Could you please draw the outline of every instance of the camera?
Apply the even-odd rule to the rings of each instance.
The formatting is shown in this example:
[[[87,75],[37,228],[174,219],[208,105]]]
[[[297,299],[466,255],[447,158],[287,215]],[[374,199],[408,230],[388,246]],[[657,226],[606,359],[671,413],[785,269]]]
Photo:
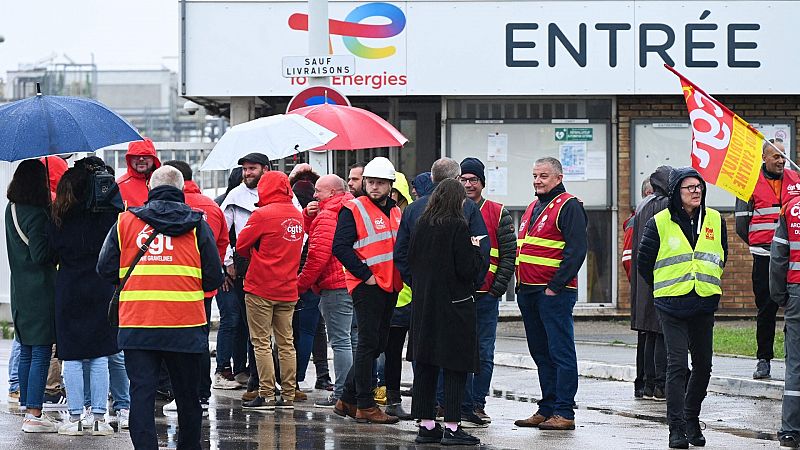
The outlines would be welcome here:
[[[189,115],[193,115],[197,113],[197,112],[200,108],[200,105],[190,100],[184,103],[183,108]]]

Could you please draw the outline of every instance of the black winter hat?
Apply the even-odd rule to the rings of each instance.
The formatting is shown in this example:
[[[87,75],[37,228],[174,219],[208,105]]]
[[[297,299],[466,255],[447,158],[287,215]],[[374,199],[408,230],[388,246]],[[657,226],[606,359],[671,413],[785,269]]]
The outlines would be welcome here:
[[[484,171],[485,167],[483,163],[479,159],[471,157],[468,157],[463,160],[460,165],[462,174],[472,174],[478,177],[484,187],[486,186],[485,173]]]

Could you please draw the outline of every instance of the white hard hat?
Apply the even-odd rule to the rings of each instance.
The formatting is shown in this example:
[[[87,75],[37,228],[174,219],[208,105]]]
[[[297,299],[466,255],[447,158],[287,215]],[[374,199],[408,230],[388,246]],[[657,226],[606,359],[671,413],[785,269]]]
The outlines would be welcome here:
[[[370,178],[377,178],[395,181],[395,169],[390,160],[384,157],[375,157],[365,166],[361,177]]]

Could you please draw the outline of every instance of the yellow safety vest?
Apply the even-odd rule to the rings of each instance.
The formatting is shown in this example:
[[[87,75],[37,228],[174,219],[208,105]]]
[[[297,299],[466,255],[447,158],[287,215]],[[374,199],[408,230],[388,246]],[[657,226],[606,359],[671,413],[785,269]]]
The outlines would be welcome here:
[[[669,210],[665,209],[655,215],[655,219],[660,239],[660,245],[654,268],[654,298],[682,296],[689,293],[694,289],[699,296],[704,297],[721,294],[721,280],[724,264],[724,254],[722,244],[721,216],[718,211],[707,207],[701,230],[694,250],[678,224],[672,221]]]

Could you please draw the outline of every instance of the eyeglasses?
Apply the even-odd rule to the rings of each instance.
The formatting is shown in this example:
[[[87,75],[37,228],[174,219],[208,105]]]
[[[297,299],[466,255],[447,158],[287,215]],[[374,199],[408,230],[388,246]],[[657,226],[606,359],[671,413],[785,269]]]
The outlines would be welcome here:
[[[680,189],[684,189],[691,193],[702,192],[704,189],[702,184],[698,184],[694,185],[684,186]]]
[[[475,185],[480,181],[479,178],[473,177],[468,178],[464,177],[460,177],[459,180],[462,184],[467,185],[467,184],[471,185]]]

